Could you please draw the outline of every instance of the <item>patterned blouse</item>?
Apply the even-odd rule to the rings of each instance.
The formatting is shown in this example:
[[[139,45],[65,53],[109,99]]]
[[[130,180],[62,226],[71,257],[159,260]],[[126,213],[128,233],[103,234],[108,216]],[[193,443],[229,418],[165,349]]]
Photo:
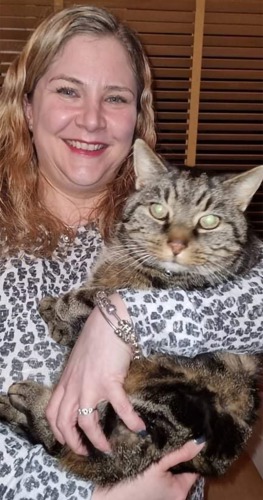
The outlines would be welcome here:
[[[94,224],[79,229],[74,242],[69,244],[64,237],[52,258],[43,259],[25,255],[0,261],[0,388],[2,393],[6,393],[10,385],[15,381],[30,379],[47,384],[54,384],[59,378],[67,348],[57,344],[50,338],[45,324],[38,313],[38,302],[46,295],[59,295],[81,285],[86,279],[102,245],[102,240]],[[203,291],[187,292],[177,289],[166,291],[155,291],[120,290],[134,323],[142,350],[148,356],[153,350],[189,356],[212,350],[226,350],[240,352],[263,352],[263,254],[261,262],[246,276],[213,289],[209,287]],[[48,455],[41,445],[31,445],[24,436],[16,433],[4,423],[0,423],[0,498],[4,500],[76,500],[92,498],[93,485],[78,478],[58,467],[56,460]],[[203,499],[201,480],[192,494],[191,500]]]

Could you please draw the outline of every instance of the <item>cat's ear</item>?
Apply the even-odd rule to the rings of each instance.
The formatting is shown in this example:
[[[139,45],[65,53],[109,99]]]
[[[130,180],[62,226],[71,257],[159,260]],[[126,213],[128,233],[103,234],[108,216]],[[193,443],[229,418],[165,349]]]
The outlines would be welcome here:
[[[150,181],[156,179],[156,175],[161,172],[166,172],[167,170],[165,166],[161,160],[146,143],[146,142],[141,139],[136,139],[133,148],[134,167],[136,179],[135,188],[139,189],[146,185]]]
[[[251,200],[253,196],[260,186],[263,180],[263,164],[246,172],[239,174],[224,181],[224,184],[229,186],[234,194],[235,199],[241,211],[245,211]]]

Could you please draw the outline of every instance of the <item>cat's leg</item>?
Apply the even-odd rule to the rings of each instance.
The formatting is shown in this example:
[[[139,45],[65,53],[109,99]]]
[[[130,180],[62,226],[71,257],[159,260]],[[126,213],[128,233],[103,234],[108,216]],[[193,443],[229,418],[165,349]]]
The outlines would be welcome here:
[[[61,297],[46,297],[40,301],[39,308],[40,314],[48,326],[51,337],[57,342],[63,345],[67,345],[72,346],[94,306],[92,300],[93,292],[87,288],[84,287],[77,290],[73,290]]]
[[[9,387],[8,396],[4,396],[4,401],[0,400],[0,416],[9,422],[14,423],[21,427],[25,428],[34,441],[44,444],[47,449],[52,452],[57,443],[45,417],[45,409],[51,396],[51,389],[31,381],[23,381],[25,382],[14,383]]]

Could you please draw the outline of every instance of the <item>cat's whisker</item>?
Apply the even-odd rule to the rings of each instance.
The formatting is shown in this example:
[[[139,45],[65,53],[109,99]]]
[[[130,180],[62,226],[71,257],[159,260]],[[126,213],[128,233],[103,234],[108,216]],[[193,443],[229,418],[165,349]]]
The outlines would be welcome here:
[[[118,259],[118,262],[122,262],[120,260],[120,258],[123,258],[125,262],[128,260],[136,260],[141,257],[143,257],[148,254],[144,253],[146,252],[137,248],[139,247],[135,248],[134,247],[134,251],[128,253],[124,252],[118,252],[114,254],[114,259]],[[139,252],[144,252],[140,254]]]
[[[214,283],[219,283],[223,284],[225,282],[226,276],[226,268],[218,263],[212,263],[211,267],[207,265],[202,268],[207,269],[207,273],[206,276],[212,285]],[[235,278],[236,274],[229,269],[227,271],[227,276],[233,278]]]
[[[121,264],[125,263],[125,268],[127,269],[136,270],[140,268],[144,263],[145,266],[145,263],[151,261],[151,256],[150,256],[144,252],[140,255],[137,247],[137,252],[134,252],[134,255],[123,255],[119,256],[115,254],[114,257],[115,262],[116,262],[120,265],[120,269],[118,274],[123,272],[122,267],[121,269]]]

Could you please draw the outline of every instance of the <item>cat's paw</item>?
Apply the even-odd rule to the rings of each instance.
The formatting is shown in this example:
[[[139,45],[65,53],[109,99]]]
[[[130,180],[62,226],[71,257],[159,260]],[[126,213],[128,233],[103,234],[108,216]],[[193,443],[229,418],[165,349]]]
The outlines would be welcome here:
[[[51,388],[44,386],[33,381],[28,380],[23,382],[15,383],[9,387],[8,396],[11,405],[16,415],[12,415],[12,421],[27,427],[28,435],[36,442],[43,443],[48,450],[52,450],[56,442],[55,438],[50,428],[45,416],[45,410],[49,401],[52,392]],[[19,415],[19,420],[17,419],[17,415]]]
[[[39,304],[39,312],[41,316],[47,324],[48,326],[49,333],[53,340],[62,345],[68,346],[72,346],[72,329],[68,323],[60,319],[56,311],[57,306],[59,305],[58,300],[60,299],[53,297],[49,296],[42,299]]]
[[[27,419],[24,413],[22,413],[13,406],[8,396],[3,395],[1,396],[0,397],[0,419],[7,422],[17,424],[22,424],[24,427],[27,423]]]
[[[48,325],[50,321],[54,320],[55,312],[56,305],[58,298],[52,297],[53,296],[49,296],[44,298],[40,301],[38,309],[41,316]]]
[[[49,333],[53,340],[62,345],[72,347],[74,343],[73,339],[74,335],[74,333],[72,329],[68,323],[62,321],[57,319],[56,321],[52,322],[50,321],[48,325],[49,329]]]
[[[8,392],[8,396],[12,406],[21,412],[25,413],[30,407],[36,398],[36,387],[38,387],[34,382],[30,381],[23,381],[25,382],[20,382],[12,384],[9,388]]]
[[[8,392],[8,396],[10,401],[14,408],[26,414],[31,411],[36,415],[38,411],[41,415],[49,400],[51,393],[51,389],[33,381],[28,380],[21,382],[15,383],[10,386]]]

